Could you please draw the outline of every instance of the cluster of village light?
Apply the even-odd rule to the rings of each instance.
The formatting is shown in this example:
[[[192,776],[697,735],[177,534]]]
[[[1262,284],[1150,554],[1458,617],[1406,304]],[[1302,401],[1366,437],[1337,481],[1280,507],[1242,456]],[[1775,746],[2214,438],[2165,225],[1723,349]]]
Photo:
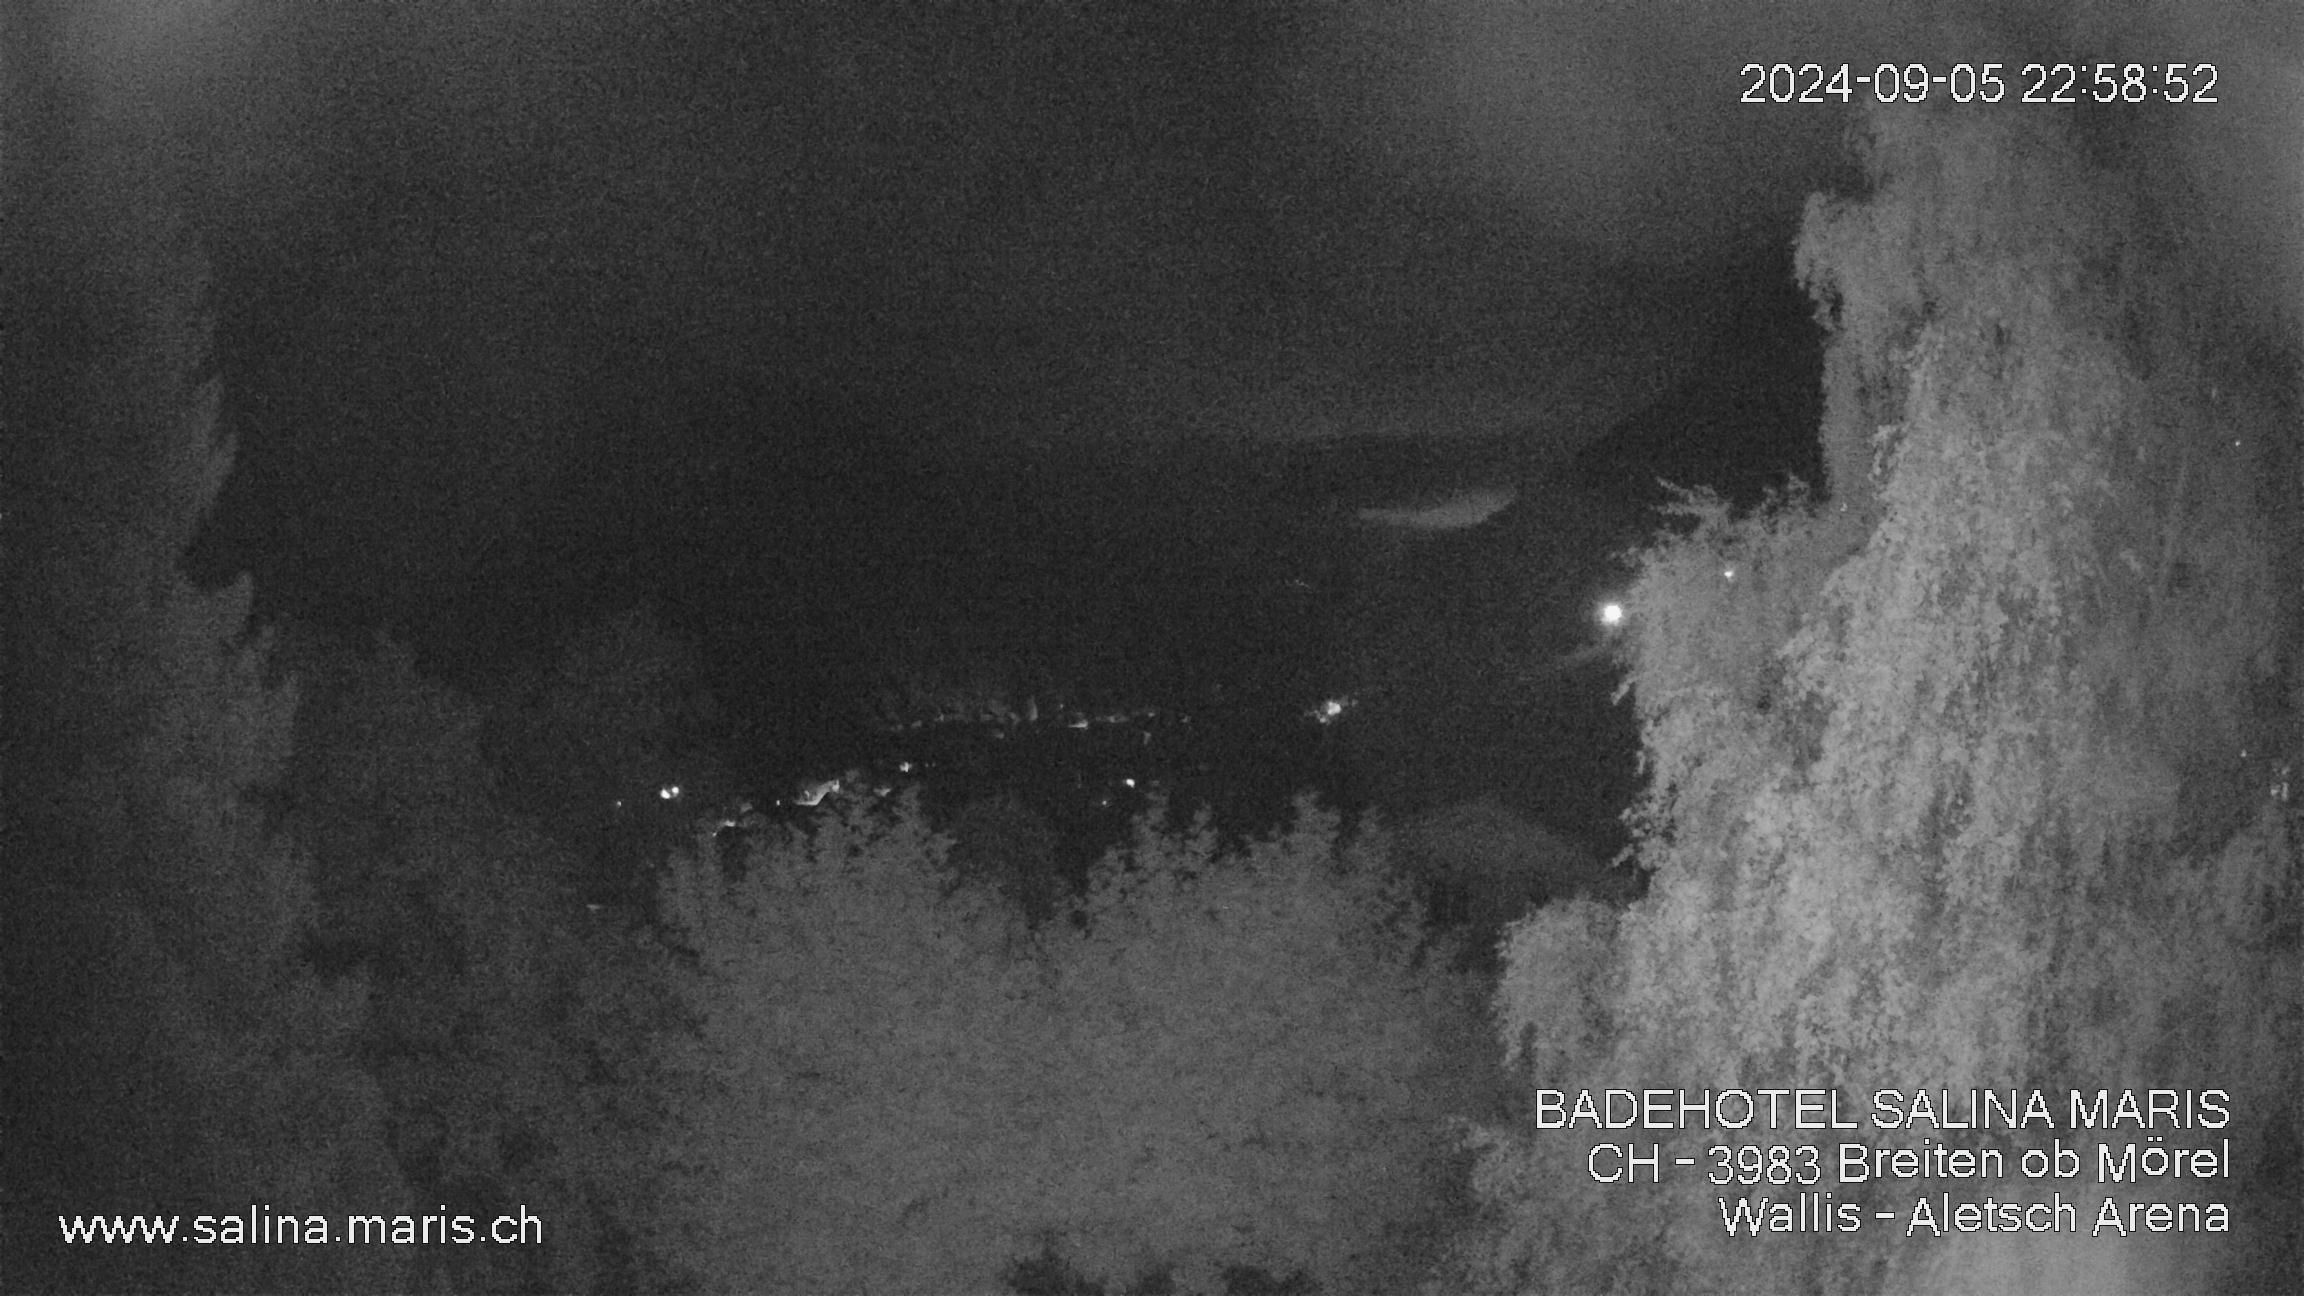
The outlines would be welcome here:
[[[1007,738],[1010,731],[1049,726],[1074,730],[1135,725],[1149,743],[1149,727],[1163,719],[1158,708],[1093,713],[1062,706],[1043,709],[1034,698],[1018,708],[995,703],[941,707],[927,715],[881,726],[883,734],[916,733],[926,730],[972,728],[988,730],[990,738]],[[906,757],[889,763],[890,773],[854,765],[834,774],[803,779],[766,804],[787,809],[815,809],[843,799],[876,800],[890,795],[901,782],[928,774],[926,763]],[[1302,719],[1321,729],[1336,726],[1359,709],[1363,700],[1353,693],[1326,696],[1299,713]],[[708,810],[697,824],[721,830],[750,826],[760,819],[760,810],[751,799],[740,797]],[[1629,610],[1620,597],[1607,597],[1596,604],[1592,616],[1602,631],[1612,637],[1629,623]],[[669,781],[657,786],[656,797],[667,805],[683,800],[689,793],[681,782]],[[1134,775],[1117,778],[1118,789],[1136,790],[1142,785]],[[1571,656],[1581,659],[1605,650],[1596,643]],[[1730,565],[1721,569],[1722,580],[1735,581],[1737,569]],[[1108,807],[1118,799],[1110,792],[1096,800],[1099,807]]]

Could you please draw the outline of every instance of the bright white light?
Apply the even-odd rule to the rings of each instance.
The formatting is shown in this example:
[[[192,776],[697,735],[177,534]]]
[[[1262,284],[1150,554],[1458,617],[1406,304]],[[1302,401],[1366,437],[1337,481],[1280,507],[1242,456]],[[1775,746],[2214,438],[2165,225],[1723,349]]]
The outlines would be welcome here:
[[[1737,572],[1735,567],[1731,565],[1723,568],[1721,573],[1724,580],[1731,582],[1736,578]]]
[[[1626,611],[1622,603],[1611,601],[1602,604],[1598,611],[1598,620],[1602,626],[1610,628],[1620,627],[1626,619]]]
[[[670,801],[679,799],[683,793],[681,786],[676,783],[668,783],[659,788],[658,795],[661,800]]]

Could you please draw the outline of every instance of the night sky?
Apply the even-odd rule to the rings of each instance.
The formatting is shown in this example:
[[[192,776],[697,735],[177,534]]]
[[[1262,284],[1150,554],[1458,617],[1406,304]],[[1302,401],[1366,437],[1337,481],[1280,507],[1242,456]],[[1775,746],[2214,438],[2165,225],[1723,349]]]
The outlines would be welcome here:
[[[1576,600],[1644,518],[1658,473],[1744,492],[1788,471],[1812,476],[1818,337],[1790,277],[1790,245],[1807,195],[1855,185],[1841,107],[1738,105],[1746,61],[2023,58],[2051,7],[1841,4],[1530,6],[1500,3],[801,5],[273,3],[150,17],[143,88],[177,104],[218,289],[220,357],[239,465],[191,565],[211,578],[252,570],[263,615],[402,634],[445,674],[477,680],[550,654],[584,620],[638,604],[699,645],[716,686],[781,738],[838,723],[889,659],[1030,651],[1150,687],[1316,688],[1344,662],[1383,659],[1386,622],[1408,613],[1470,625],[1542,610],[1555,624],[1465,631],[1529,634],[1531,660],[1575,645]],[[1513,493],[1479,539],[1420,546],[1353,526],[1355,512],[1471,488]],[[2209,155],[2211,176],[2257,165],[2240,146]],[[2197,43],[2231,36],[2138,6]],[[2225,237],[2250,236],[2237,202]]]

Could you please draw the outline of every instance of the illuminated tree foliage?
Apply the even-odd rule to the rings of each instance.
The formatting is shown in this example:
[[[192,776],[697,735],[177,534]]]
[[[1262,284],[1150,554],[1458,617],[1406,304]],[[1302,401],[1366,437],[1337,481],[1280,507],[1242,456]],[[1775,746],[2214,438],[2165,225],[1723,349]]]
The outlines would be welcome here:
[[[1502,1223],[1464,1267],[1485,1291],[2253,1290],[2297,1256],[2272,1254],[2298,1190],[2296,1080],[2304,1055],[2299,879],[2277,772],[2295,748],[2288,678],[2297,607],[2281,580],[2295,492],[2293,375],[2225,322],[2155,189],[2148,141],[2115,167],[2036,113],[1878,114],[1861,141],[1874,186],[1863,200],[1811,200],[1798,266],[1832,332],[1824,433],[1831,503],[1794,495],[1745,518],[1703,498],[1646,554],[1633,602],[1632,692],[1642,722],[1648,789],[1633,818],[1652,893],[1620,918],[1588,905],[1551,910],[1516,928],[1497,1008],[1512,1062],[1533,1086],[1897,1088],[2223,1088],[2233,1095],[2234,1231],[2146,1242],[2070,1236],[1901,1241],[1884,1233],[1727,1240],[1713,1187],[1694,1177],[1602,1190],[1581,1173],[1590,1135],[1489,1130],[1477,1181]],[[1905,1185],[1840,1191],[1868,1211],[1917,1190]],[[1701,1158],[1707,1132],[1665,1149]]]
[[[313,906],[306,856],[268,822],[255,794],[281,777],[296,695],[263,683],[265,648],[248,638],[249,582],[202,592],[177,567],[230,466],[233,448],[218,437],[201,257],[171,209],[165,132],[110,102],[74,133],[71,165],[9,215],[9,341],[32,340],[38,362],[12,371],[4,501],[9,517],[5,891],[7,1155],[6,1283],[24,1291],[410,1290],[404,1252],[339,1244],[348,1212],[408,1215],[415,1207],[385,1148],[382,1099],[353,1056],[367,1008],[364,983],[319,979],[297,958]],[[57,1217],[102,1212],[180,1217],[178,1245],[59,1246]],[[240,1215],[294,1216],[297,1242],[214,1234],[241,1245],[192,1246],[195,1214]],[[331,1242],[300,1243],[313,1219],[326,1219]]]
[[[1163,1277],[1176,1292],[1224,1292],[1227,1271],[1310,1276],[1328,1293],[1398,1290],[1428,1253],[1463,1167],[1445,1140],[1446,1122],[1481,1098],[1477,1014],[1454,978],[1416,962],[1414,916],[1373,847],[1339,847],[1334,818],[1309,813],[1292,832],[1226,856],[1209,830],[1168,834],[1146,815],[1131,846],[1106,858],[1077,907],[1030,933],[1012,903],[944,867],[948,844],[929,833],[915,806],[890,816],[854,807],[805,836],[755,848],[739,883],[728,883],[703,837],[698,857],[679,861],[663,907],[675,937],[697,956],[685,1006],[697,1032],[675,1058],[670,1202],[657,1248],[686,1258],[707,1291],[995,1293],[1035,1261],[1116,1292]]]
[[[349,653],[299,674],[307,699],[298,715],[295,769],[287,784],[285,824],[312,850],[317,897],[312,961],[331,975],[364,979],[373,1012],[360,1049],[390,1108],[393,1153],[423,1201],[486,1221],[521,1208],[545,1222],[544,1245],[435,1247],[430,1255],[457,1291],[600,1290],[648,1271],[648,1258],[629,1247],[629,1227],[648,1212],[647,1184],[632,1174],[649,1122],[647,1039],[664,1014],[662,953],[579,903],[580,867],[540,826],[509,811],[491,796],[495,782],[477,744],[484,713],[472,700],[418,675],[411,652],[383,639],[371,658]]]

